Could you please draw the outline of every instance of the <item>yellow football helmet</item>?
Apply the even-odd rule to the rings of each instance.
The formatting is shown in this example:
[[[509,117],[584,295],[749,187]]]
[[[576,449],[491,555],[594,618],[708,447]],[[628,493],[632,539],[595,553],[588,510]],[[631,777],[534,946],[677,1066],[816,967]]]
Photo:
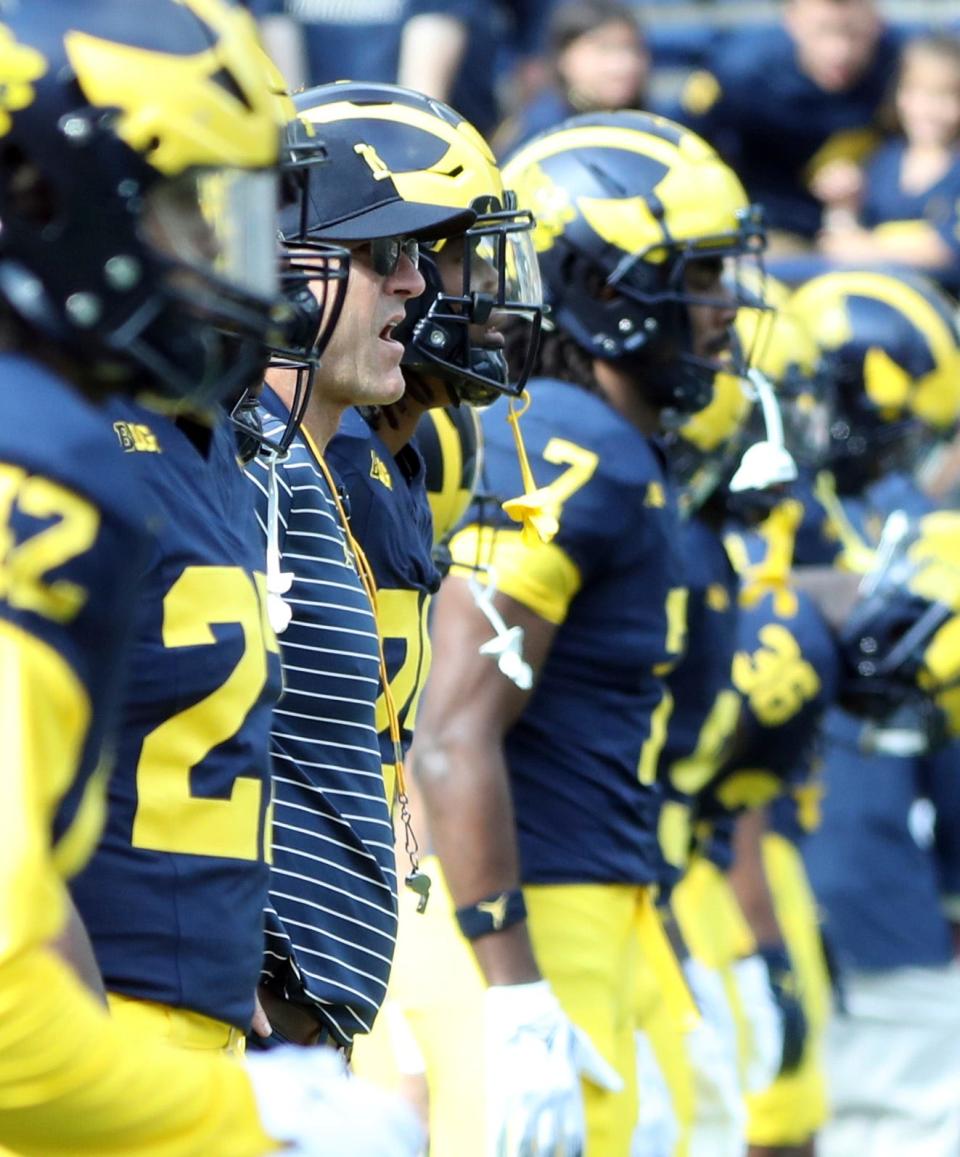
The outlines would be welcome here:
[[[693,354],[688,306],[700,300],[687,286],[687,268],[694,262],[718,262],[760,253],[765,241],[758,208],[751,205],[737,176],[701,138],[671,121],[644,113],[625,111],[577,116],[527,143],[505,164],[504,177],[536,219],[534,236],[552,320],[591,357],[642,369],[644,393],[654,405],[692,413],[709,402],[714,374],[723,367],[714,360]]]
[[[67,354],[93,389],[151,390],[154,394],[205,406],[237,392],[266,361],[265,344],[276,335],[275,180],[280,130],[251,16],[221,0],[156,0],[142,20],[132,20],[124,0],[60,0],[55,4],[23,3],[4,6],[0,35],[0,294],[16,325],[33,341]]]
[[[476,492],[482,472],[483,456],[482,428],[477,413],[471,406],[432,410],[425,412],[413,440],[424,460],[427,495],[433,517],[433,534],[435,554],[439,562],[449,564],[446,544],[463,517]]]
[[[875,569],[865,577],[859,599],[841,633],[840,642],[847,669],[842,695],[845,706],[871,721],[867,735],[874,748],[906,754],[921,752],[960,735],[960,513],[943,511],[911,521],[900,511],[889,517],[881,539]]]
[[[791,307],[788,290],[784,286],[782,302],[769,308],[741,307],[735,323],[737,336],[751,369],[769,382],[775,393],[782,418],[784,443],[798,465],[816,469],[823,465],[829,449],[829,434],[833,411],[830,384],[824,371],[821,351],[803,320]],[[779,289],[775,284],[768,293],[767,304],[779,297]]]
[[[679,508],[682,515],[689,516],[702,506],[724,478],[729,478],[746,445],[747,429],[753,405],[745,380],[733,372],[723,371],[715,375],[712,398],[707,406],[688,416],[667,439],[667,450],[671,476],[677,484]]]
[[[875,272],[847,271],[824,274],[802,285],[791,298],[790,310],[807,328],[822,351],[823,365],[834,399],[828,459],[841,493],[855,493],[884,471],[913,468],[920,453],[936,437],[951,432],[960,414],[960,344],[953,305],[933,283],[918,276]]]

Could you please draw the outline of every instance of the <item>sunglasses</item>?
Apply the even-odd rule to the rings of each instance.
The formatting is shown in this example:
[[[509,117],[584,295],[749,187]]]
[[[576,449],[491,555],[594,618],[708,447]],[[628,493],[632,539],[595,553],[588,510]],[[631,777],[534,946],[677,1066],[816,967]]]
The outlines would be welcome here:
[[[420,255],[419,243],[416,239],[408,237],[385,237],[374,239],[355,250],[360,256],[369,253],[372,267],[375,273],[382,277],[387,277],[396,273],[402,256],[406,256],[417,269]]]

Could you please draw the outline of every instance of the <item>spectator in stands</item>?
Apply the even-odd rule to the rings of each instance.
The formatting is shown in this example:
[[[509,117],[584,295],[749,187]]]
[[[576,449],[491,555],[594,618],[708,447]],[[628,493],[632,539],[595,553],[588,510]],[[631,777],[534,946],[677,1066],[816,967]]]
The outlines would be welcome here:
[[[550,83],[525,104],[503,124],[494,139],[496,151],[504,156],[540,132],[553,127],[575,113],[645,107],[650,58],[635,9],[617,0],[567,0],[555,9],[549,23],[548,35]]]
[[[849,165],[836,163],[862,160],[879,142],[878,115],[896,65],[897,38],[882,25],[873,0],[786,0],[781,26],[732,33],[718,44],[709,71],[694,72],[687,82],[674,115],[711,140],[732,163],[745,182],[752,199],[765,204],[773,251],[808,249],[820,226],[823,201],[832,197],[834,176],[849,174]]]
[[[250,8],[259,19],[265,44],[284,76],[291,91],[341,79],[359,79],[378,82],[393,82],[396,78],[399,42],[408,0],[350,0],[349,5],[340,0],[250,0]]]
[[[407,0],[407,20],[402,32],[398,82],[449,103],[488,137],[500,119],[500,92],[516,81],[521,91],[531,88],[530,75],[540,72],[547,21],[555,0],[424,0]]]
[[[405,85],[451,104],[485,134],[491,133],[499,119],[497,89],[505,66],[515,69],[541,53],[546,18],[555,0],[494,0],[481,4],[473,0],[328,0],[249,0],[249,7],[259,19],[266,47],[280,68],[291,91],[344,79]],[[511,46],[509,55],[502,51],[504,44]]]
[[[838,183],[832,203],[824,217],[825,228],[819,240],[819,250],[834,261],[859,263],[878,262],[902,264],[925,270],[955,292],[960,286],[960,37],[943,33],[916,38],[904,48],[895,98],[896,113],[901,134],[878,149],[864,169],[852,168],[846,190]]]

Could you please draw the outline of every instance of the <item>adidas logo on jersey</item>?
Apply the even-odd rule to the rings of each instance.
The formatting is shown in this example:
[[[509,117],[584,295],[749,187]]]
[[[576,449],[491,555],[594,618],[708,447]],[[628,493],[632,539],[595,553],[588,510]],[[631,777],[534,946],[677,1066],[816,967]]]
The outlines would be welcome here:
[[[113,425],[123,452],[143,452],[160,453],[162,450],[155,435],[147,425],[138,423],[131,423],[124,421],[117,421]]]

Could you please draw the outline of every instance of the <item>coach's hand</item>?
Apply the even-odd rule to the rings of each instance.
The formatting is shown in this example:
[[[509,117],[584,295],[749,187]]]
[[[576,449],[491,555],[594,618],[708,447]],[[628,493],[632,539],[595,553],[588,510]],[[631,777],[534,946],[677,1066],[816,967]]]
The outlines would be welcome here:
[[[585,1124],[580,1077],[614,1093],[623,1088],[622,1079],[597,1050],[586,1033],[568,1019],[546,980],[523,984],[488,987],[485,1000],[488,1131],[488,1153],[495,1157],[555,1157],[580,1157],[585,1147]]]
[[[414,1157],[423,1151],[425,1136],[412,1109],[402,1100],[350,1075],[341,1056],[332,1049],[286,1047],[247,1056],[246,1063],[264,1129],[277,1140],[289,1144],[283,1152],[294,1157]]]

